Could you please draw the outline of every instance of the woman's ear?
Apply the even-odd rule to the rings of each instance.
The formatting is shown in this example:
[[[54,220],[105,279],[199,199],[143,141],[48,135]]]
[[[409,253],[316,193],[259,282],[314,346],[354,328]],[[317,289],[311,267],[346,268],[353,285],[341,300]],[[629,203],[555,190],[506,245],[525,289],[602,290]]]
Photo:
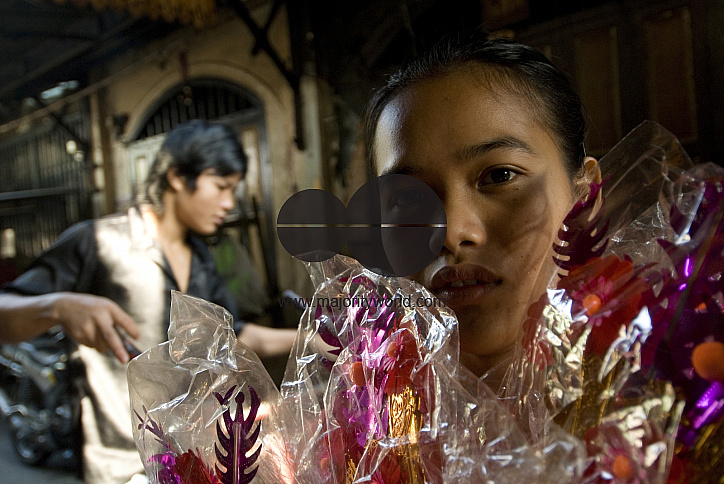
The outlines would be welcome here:
[[[597,183],[601,183],[602,177],[600,167],[597,160],[590,156],[586,156],[584,160],[585,177],[588,183],[594,182]]]
[[[589,191],[589,185],[592,183],[600,183],[602,179],[601,171],[597,160],[592,157],[588,156],[583,159],[583,164],[574,182],[574,195],[577,199],[587,195]]]

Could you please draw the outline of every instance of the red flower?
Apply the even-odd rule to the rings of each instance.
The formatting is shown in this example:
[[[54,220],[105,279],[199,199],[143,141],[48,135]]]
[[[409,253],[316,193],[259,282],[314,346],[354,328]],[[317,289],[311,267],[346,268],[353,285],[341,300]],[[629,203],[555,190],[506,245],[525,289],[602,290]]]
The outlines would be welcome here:
[[[640,484],[648,481],[647,469],[654,466],[645,464],[645,448],[641,448],[630,443],[622,430],[613,423],[604,423],[587,431],[585,437],[587,452],[593,460],[586,472],[587,482],[603,483],[612,481],[616,483]]]
[[[342,430],[338,426],[330,431],[324,433],[321,439],[313,441],[316,456],[323,474],[330,482],[334,480],[333,477],[344,475],[346,462],[345,455],[345,444]]]
[[[677,455],[674,455],[673,457],[669,474],[667,484],[689,484],[690,480],[689,464],[688,460],[684,459]]]
[[[195,454],[191,449],[177,457],[175,461],[174,470],[180,479],[182,484],[221,484],[216,476],[206,465],[201,458],[198,448]]]
[[[613,254],[602,259],[597,257],[590,259],[586,264],[574,267],[568,274],[559,281],[558,288],[565,289],[569,297],[573,300],[572,315],[576,317],[583,315],[588,316],[592,329],[586,347],[586,352],[603,356],[618,337],[621,326],[627,326],[639,313],[643,305],[643,292],[650,290],[645,281],[637,276],[630,260],[623,260]]]
[[[371,477],[371,483],[376,484],[399,484],[402,482],[403,474],[402,469],[397,461],[397,458],[393,450],[387,453],[382,461]]]

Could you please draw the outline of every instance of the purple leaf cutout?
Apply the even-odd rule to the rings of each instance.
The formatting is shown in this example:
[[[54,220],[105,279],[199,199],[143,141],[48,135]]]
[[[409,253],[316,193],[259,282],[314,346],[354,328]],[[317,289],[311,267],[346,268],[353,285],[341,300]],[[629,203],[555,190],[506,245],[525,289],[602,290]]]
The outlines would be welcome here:
[[[579,200],[565,218],[563,224],[567,230],[559,229],[558,236],[563,244],[552,244],[557,255],[554,259],[556,264],[562,269],[568,271],[574,267],[586,263],[590,258],[600,256],[605,250],[608,243],[605,239],[609,224],[609,220],[601,220],[602,204],[593,216],[597,197],[604,183],[590,183],[590,195],[584,200]]]
[[[246,455],[254,446],[260,432],[260,423],[252,430],[261,401],[254,389],[249,386],[249,393],[251,398],[250,407],[245,420],[243,412],[244,393],[240,391],[235,398],[236,412],[232,418],[230,406],[223,414],[224,430],[217,420],[217,438],[221,448],[216,444],[215,450],[218,461],[225,469],[223,472],[217,465],[216,471],[219,478],[223,484],[247,484],[252,480],[258,471],[258,466],[246,473],[250,467],[254,465],[261,452],[261,445],[250,456]],[[221,405],[229,405],[230,399],[236,387],[234,386],[224,395],[214,392],[214,395]]]
[[[174,450],[168,439],[158,423],[152,419],[148,417],[147,421],[142,417],[134,410],[135,415],[136,415],[140,422],[137,428],[147,430],[155,436],[157,441],[161,444],[169,451],[173,452]],[[147,414],[147,410],[145,406],[143,408],[144,414],[148,415]]]

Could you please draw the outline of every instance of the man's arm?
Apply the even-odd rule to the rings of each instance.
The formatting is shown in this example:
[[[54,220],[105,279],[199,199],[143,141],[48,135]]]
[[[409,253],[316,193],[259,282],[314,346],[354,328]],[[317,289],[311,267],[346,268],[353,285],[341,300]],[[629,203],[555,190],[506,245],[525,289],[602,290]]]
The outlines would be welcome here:
[[[250,323],[245,323],[238,336],[238,340],[250,347],[260,358],[264,358],[282,355],[289,354],[293,345],[298,331],[294,329],[281,329],[268,327]]]
[[[116,328],[120,327],[132,337],[137,339],[139,332],[134,320],[114,302],[106,298],[92,295],[69,292],[57,292],[35,296],[27,296],[7,292],[0,294],[0,343],[12,343],[30,339],[57,325],[62,326],[64,332],[78,343],[95,348],[102,353],[110,349],[121,362],[128,362],[129,356]]]

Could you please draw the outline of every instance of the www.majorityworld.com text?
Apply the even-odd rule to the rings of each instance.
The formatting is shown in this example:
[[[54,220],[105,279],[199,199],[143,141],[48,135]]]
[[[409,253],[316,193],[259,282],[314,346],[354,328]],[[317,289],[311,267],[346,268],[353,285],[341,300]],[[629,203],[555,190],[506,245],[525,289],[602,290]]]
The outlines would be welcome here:
[[[384,298],[380,298],[360,296],[318,297],[305,298],[301,297],[280,299],[280,306],[309,307],[323,307],[338,308],[361,307],[367,308],[388,307],[403,307],[407,308],[424,307],[445,307],[445,300],[440,298],[419,296],[415,297],[409,295],[404,297]]]

